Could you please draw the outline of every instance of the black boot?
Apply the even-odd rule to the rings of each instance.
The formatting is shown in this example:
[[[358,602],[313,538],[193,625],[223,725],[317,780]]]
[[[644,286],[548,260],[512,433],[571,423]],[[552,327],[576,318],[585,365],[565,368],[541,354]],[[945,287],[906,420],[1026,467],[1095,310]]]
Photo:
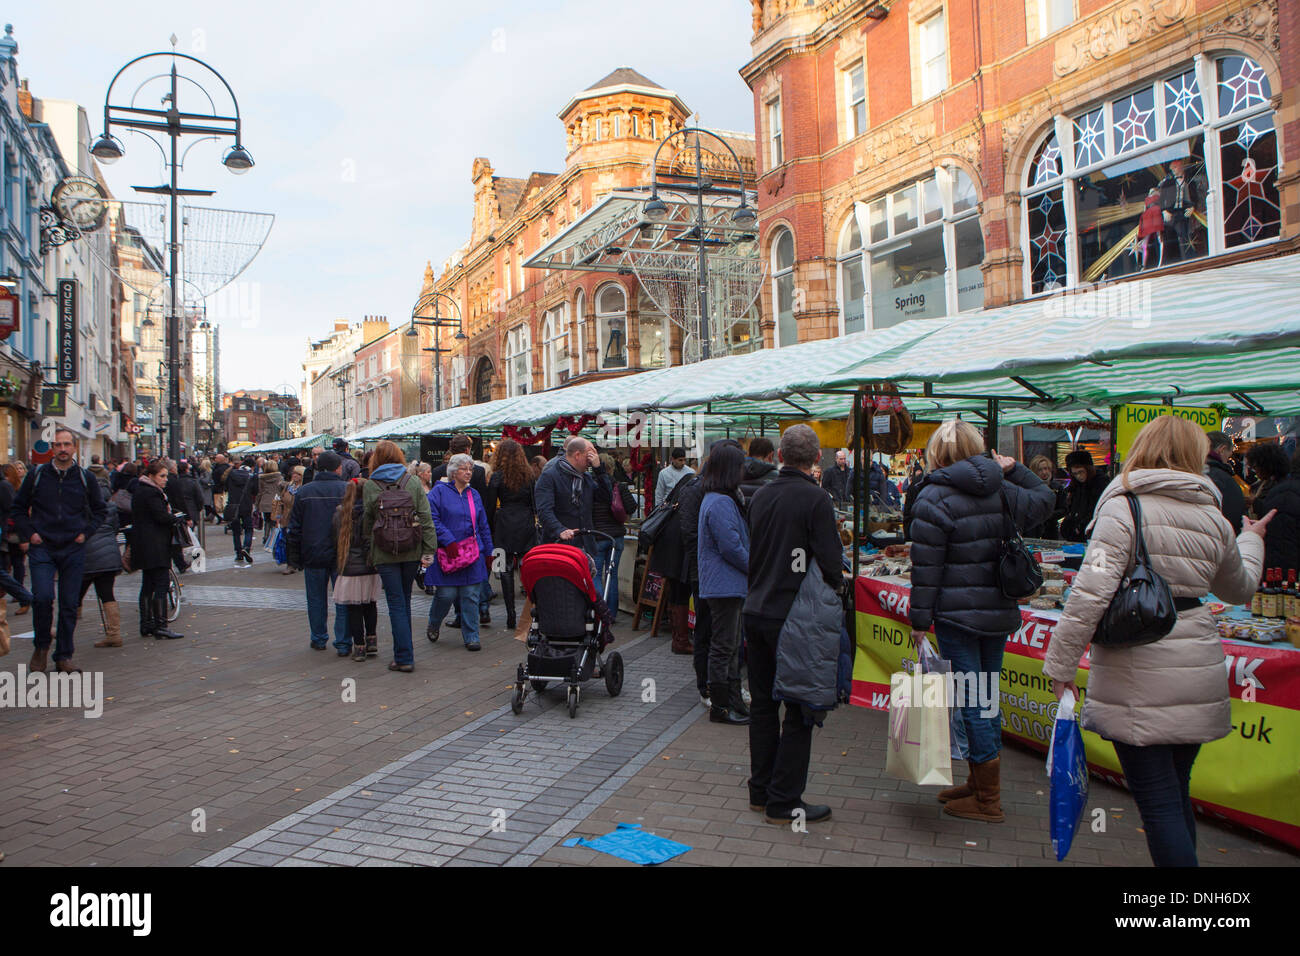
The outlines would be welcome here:
[[[140,596],[139,603],[140,633],[142,637],[146,637],[151,636],[154,632],[153,610],[149,598]]]
[[[507,617],[506,622],[506,629],[513,632],[517,629],[517,622],[515,606],[514,577],[514,571],[498,573],[502,591],[502,597]]]
[[[736,714],[745,717],[750,717],[750,712],[745,702],[742,693],[742,681],[738,678],[728,682],[730,707]]]
[[[728,700],[729,692],[728,682],[710,683],[710,698],[712,702],[709,718],[711,722],[717,722],[732,725],[747,725],[751,722],[748,716],[743,716],[736,712],[730,707],[720,703]]]
[[[182,639],[184,635],[170,630],[167,625],[167,615],[166,598],[154,598],[152,604],[155,622],[153,632],[154,639]]]

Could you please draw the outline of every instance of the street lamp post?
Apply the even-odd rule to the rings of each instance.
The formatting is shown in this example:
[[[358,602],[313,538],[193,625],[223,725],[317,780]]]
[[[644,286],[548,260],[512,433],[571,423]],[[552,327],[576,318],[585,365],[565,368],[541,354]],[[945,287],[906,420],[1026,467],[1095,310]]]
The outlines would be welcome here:
[[[705,247],[709,243],[720,244],[719,240],[708,240],[705,236],[704,196],[706,192],[722,195],[734,195],[739,197],[739,204],[732,214],[732,221],[742,226],[753,224],[757,218],[756,210],[748,204],[744,184],[744,171],[734,150],[724,139],[711,131],[698,128],[684,128],[669,134],[659,143],[652,160],[651,195],[644,208],[645,217],[652,222],[663,222],[668,216],[668,206],[659,198],[658,165],[659,153],[668,142],[679,136],[694,133],[695,174],[693,183],[666,184],[665,188],[693,191],[695,195],[695,219],[689,232],[677,241],[698,243],[698,296],[700,320],[700,358],[706,361],[710,356],[710,341],[707,291],[708,265]],[[717,186],[704,173],[700,136],[705,134],[723,145],[735,163],[740,187],[735,189]]]
[[[350,376],[346,368],[335,375],[340,394],[341,407],[340,414],[339,435],[343,438],[346,430],[346,398],[347,388],[350,383]]]
[[[434,353],[434,363],[435,381],[434,385],[435,411],[441,411],[441,364],[440,357],[442,353],[455,351],[451,348],[440,348],[439,331],[442,327],[455,327],[457,331],[454,338],[461,342],[468,338],[463,331],[460,309],[455,299],[445,293],[430,290],[417,301],[411,317],[411,325],[406,334],[409,338],[418,336],[417,326],[425,326],[434,328],[435,343],[433,347],[423,349]],[[456,314],[454,318],[440,316],[439,311],[439,302],[443,298],[450,303]],[[420,313],[432,304],[433,316],[422,316]]]
[[[178,185],[179,160],[178,151],[180,136],[201,135],[207,138],[234,137],[234,144],[225,153],[221,162],[233,173],[242,174],[253,166],[253,159],[241,142],[241,123],[237,101],[230,86],[220,74],[202,60],[175,51],[176,37],[172,35],[172,52],[150,53],[131,60],[118,71],[109,85],[105,100],[103,132],[90,151],[101,163],[110,164],[124,156],[124,145],[110,133],[113,126],[139,131],[157,143],[146,131],[165,133],[170,140],[170,184],[156,187],[135,187],[137,191],[166,195],[170,198],[167,338],[169,387],[169,457],[180,458],[181,425],[179,315],[177,300],[180,243],[178,215],[179,196],[213,195],[213,190],[181,189]],[[164,109],[147,109],[135,106],[134,94],[128,105],[113,104],[112,99],[114,86],[123,73],[134,65],[156,57],[171,57],[168,92],[163,97]],[[203,86],[189,75],[181,76],[177,70],[177,59],[194,64],[211,74],[224,86],[234,107],[234,116],[204,112],[181,112],[179,104],[179,83],[181,79],[197,88],[210,105],[213,101]]]

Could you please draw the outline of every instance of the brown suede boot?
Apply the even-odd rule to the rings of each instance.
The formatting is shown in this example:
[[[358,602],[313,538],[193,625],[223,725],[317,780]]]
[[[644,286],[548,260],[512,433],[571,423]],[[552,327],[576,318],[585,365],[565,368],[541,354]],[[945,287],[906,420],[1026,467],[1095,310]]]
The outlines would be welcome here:
[[[119,605],[115,602],[107,602],[103,604],[105,628],[105,639],[93,643],[96,648],[122,647],[120,614]]]
[[[954,800],[970,797],[974,793],[973,782],[973,772],[968,772],[968,777],[964,784],[956,786],[940,791],[937,795],[937,799],[942,803],[947,803]]]
[[[32,657],[29,663],[29,670],[33,672],[39,672],[43,673],[47,670],[50,647],[48,646],[43,648],[38,647],[34,649]]]
[[[964,819],[993,823],[1001,823],[1006,819],[1000,805],[1000,757],[990,761],[970,764],[971,775],[974,793],[970,796],[951,801],[944,805],[943,810],[947,814]]]
[[[689,607],[685,605],[670,605],[672,632],[672,640],[671,649],[674,654],[689,655],[694,653],[689,627]]]

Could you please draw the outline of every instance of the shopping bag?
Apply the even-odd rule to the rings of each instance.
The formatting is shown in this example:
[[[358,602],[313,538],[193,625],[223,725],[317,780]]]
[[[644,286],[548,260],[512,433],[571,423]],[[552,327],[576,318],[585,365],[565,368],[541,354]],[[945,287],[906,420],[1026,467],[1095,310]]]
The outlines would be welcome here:
[[[1047,768],[1050,779],[1049,812],[1049,834],[1058,862],[1065,859],[1085,811],[1089,787],[1089,780],[1083,740],[1075,715],[1075,700],[1072,692],[1067,691],[1060,701],[1048,753]]]
[[[275,562],[280,565],[287,565],[287,535],[284,529],[276,528],[275,537],[273,547],[273,557]]]
[[[190,566],[190,572],[201,574],[206,572],[206,553],[194,528],[186,527],[186,531],[188,535],[189,543],[185,550]]]
[[[898,672],[891,675],[891,686],[886,771],[890,776],[922,786],[952,786],[952,780],[946,682],[942,674],[922,674],[918,663],[913,673]]]
[[[959,708],[955,705],[949,707],[950,760],[964,760],[969,758],[969,752],[964,721]],[[919,649],[919,663],[923,672],[944,675],[945,682],[949,681],[948,675],[952,673],[952,663],[941,657],[926,638]]]

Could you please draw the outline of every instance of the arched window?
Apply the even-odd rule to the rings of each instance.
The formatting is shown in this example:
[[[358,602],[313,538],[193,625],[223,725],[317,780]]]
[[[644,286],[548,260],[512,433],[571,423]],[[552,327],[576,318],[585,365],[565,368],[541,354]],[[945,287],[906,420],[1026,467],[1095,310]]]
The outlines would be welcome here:
[[[552,388],[565,383],[570,375],[567,305],[562,304],[544,313],[543,336],[543,388]]]
[[[444,387],[447,391],[442,402],[442,408],[459,406],[461,402],[461,397],[466,381],[466,365],[464,355],[458,354],[451,357],[449,372]]]
[[[871,328],[885,328],[909,319],[938,317],[984,306],[982,264],[985,247],[979,222],[977,189],[967,172],[957,167],[942,167],[930,176],[855,207],[858,230],[866,230],[867,240],[863,257],[868,286],[867,301]],[[847,294],[844,299],[845,331],[850,332]],[[844,251],[842,239],[841,255],[852,256],[852,251]]]
[[[642,290],[638,297],[638,326],[640,349],[640,368],[662,368],[670,364],[669,349],[670,326],[667,318],[652,299]]]
[[[794,344],[798,341],[797,328],[794,311],[794,259],[795,253],[793,235],[788,229],[781,228],[777,233],[772,243],[772,255],[773,297],[776,308],[776,343],[778,347]]]
[[[600,369],[626,368],[628,365],[626,295],[621,286],[615,283],[609,283],[596,292],[596,311],[598,335],[598,364]]]
[[[1278,238],[1281,218],[1277,179],[1280,163],[1269,79],[1259,63],[1236,53],[1200,58],[1060,120],[1043,139],[1027,169],[1024,182],[1026,294],[1034,294],[1072,285],[1118,278]]]
[[[531,379],[530,332],[528,324],[524,323],[507,333],[507,396],[527,395],[531,390]]]
[[[586,332],[585,293],[579,289],[574,299],[573,308],[573,324],[575,335],[571,345],[571,353],[572,357],[571,366],[574,375],[582,375],[586,370],[586,356],[585,352]]]
[[[841,231],[837,254],[838,272],[838,295],[840,307],[841,334],[851,334],[865,330],[865,298],[866,292],[864,276],[861,234],[855,216],[852,216]]]

